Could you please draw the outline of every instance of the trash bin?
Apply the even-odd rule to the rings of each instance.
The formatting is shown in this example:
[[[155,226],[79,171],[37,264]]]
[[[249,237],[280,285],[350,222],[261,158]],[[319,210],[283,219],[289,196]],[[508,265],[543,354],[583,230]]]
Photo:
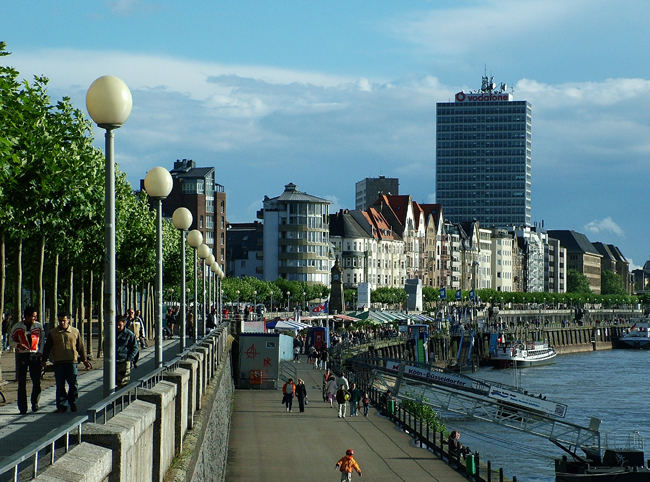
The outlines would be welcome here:
[[[395,412],[395,400],[388,400],[387,403],[387,410],[388,414],[394,414]]]
[[[475,475],[476,471],[474,455],[472,454],[467,454],[465,457],[465,461],[466,471],[468,475]]]

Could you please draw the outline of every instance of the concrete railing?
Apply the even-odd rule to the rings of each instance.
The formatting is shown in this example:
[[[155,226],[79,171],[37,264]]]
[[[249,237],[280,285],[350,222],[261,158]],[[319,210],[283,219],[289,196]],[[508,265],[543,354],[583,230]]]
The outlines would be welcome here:
[[[39,473],[38,468],[34,470],[35,480],[60,481],[68,480],[99,481],[162,481],[175,456],[182,452],[184,435],[193,427],[195,414],[205,403],[208,408],[217,403],[228,405],[218,414],[230,412],[230,402],[233,390],[228,353],[228,324],[222,324],[178,358],[171,361],[162,369],[153,372],[90,409],[88,421],[79,427],[80,443]],[[228,426],[222,416],[212,417],[209,413],[208,420],[214,419],[211,432],[222,430],[225,423],[225,434],[207,434],[205,424],[200,435],[212,437],[211,443],[197,451],[205,460],[195,457],[193,468],[196,480],[207,474],[212,481],[216,475],[215,466],[221,464],[225,467],[225,452],[222,462],[208,459],[215,459],[212,445],[225,436],[227,446]],[[207,400],[204,396],[209,384],[214,382],[225,385],[218,400]],[[40,450],[53,441],[45,440],[33,450]],[[23,459],[29,454],[22,454]]]

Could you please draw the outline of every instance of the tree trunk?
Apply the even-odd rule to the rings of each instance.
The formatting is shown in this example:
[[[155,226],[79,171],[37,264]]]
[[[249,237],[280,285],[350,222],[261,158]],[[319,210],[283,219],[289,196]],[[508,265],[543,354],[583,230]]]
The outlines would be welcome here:
[[[92,331],[93,299],[93,270],[90,270],[89,277],[88,307],[88,332],[86,344],[86,353],[91,354],[92,352]]]
[[[5,248],[5,235],[3,231],[1,235],[0,246],[0,313],[5,313],[5,295],[6,271]]]
[[[102,295],[104,291],[104,278],[102,275],[100,283],[100,288],[99,292],[100,294],[99,298],[98,321],[98,337],[97,358],[99,359],[102,353],[103,349],[104,318],[103,311],[104,306],[103,305],[104,300]]]
[[[77,327],[77,322],[76,317],[74,317],[74,269],[72,265],[70,266],[69,281],[69,290],[68,311],[68,315],[71,319],[70,322],[73,326]]]
[[[14,322],[20,322],[22,318],[22,255],[23,241],[21,236],[18,242],[17,253],[16,257],[17,259],[17,263],[16,268],[17,272],[16,279],[16,316]]]
[[[59,261],[59,253],[56,253],[54,259],[54,274],[53,281],[51,317],[50,324],[51,327],[55,326],[57,320],[58,314],[58,283]]]
[[[79,316],[79,327],[80,337],[82,341],[85,336],[85,293],[84,272],[82,271],[79,278],[80,288]]]
[[[38,308],[37,310],[40,322],[44,324],[45,322],[44,297],[43,274],[44,268],[45,246],[45,240],[44,236],[41,237],[40,256],[39,268],[38,281]]]
[[[118,306],[118,310],[117,314],[122,315],[124,314],[124,284],[123,279],[120,279],[119,290]]]

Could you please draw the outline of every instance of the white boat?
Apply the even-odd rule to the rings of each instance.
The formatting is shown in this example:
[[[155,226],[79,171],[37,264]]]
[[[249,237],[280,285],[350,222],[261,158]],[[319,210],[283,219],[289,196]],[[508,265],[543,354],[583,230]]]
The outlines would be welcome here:
[[[632,326],[626,332],[619,337],[617,346],[620,348],[643,349],[650,349],[650,322],[646,319],[631,319]]]
[[[535,366],[553,363],[557,354],[554,348],[542,341],[527,342],[515,341],[499,343],[490,355],[490,363],[499,368],[515,368]]]

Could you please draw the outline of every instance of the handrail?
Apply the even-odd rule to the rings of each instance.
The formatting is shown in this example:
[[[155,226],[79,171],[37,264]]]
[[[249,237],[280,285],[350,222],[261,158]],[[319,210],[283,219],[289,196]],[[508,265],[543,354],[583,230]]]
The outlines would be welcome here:
[[[38,475],[39,465],[39,453],[46,447],[50,447],[50,465],[54,464],[56,452],[56,443],[61,437],[65,437],[65,453],[69,452],[70,448],[70,434],[75,428],[78,432],[77,437],[77,444],[81,443],[82,424],[88,420],[88,416],[78,416],[67,424],[51,431],[46,435],[38,440],[26,446],[8,458],[9,459],[0,465],[0,476],[12,470],[14,482],[19,481],[20,464],[34,456],[32,479]]]

